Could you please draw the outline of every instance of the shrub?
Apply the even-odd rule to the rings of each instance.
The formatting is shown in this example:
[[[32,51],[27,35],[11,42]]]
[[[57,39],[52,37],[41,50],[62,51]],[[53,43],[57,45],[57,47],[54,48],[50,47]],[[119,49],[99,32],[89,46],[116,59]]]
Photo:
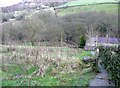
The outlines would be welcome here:
[[[2,15],[2,22],[6,22],[10,19],[13,18],[11,19],[15,18],[13,14],[9,13],[2,13],[1,17]]]
[[[119,54],[120,50],[116,47],[99,47],[100,50],[99,55],[99,59],[103,61],[102,62],[105,68],[108,72],[110,76],[114,82],[116,86],[120,86],[120,52]]]
[[[6,18],[2,18],[2,22],[7,22],[9,20]]]
[[[16,20],[20,20],[24,19],[24,16],[22,15],[20,15],[16,17]]]
[[[79,48],[84,48],[85,44],[86,44],[86,40],[85,36],[82,36],[80,37]]]

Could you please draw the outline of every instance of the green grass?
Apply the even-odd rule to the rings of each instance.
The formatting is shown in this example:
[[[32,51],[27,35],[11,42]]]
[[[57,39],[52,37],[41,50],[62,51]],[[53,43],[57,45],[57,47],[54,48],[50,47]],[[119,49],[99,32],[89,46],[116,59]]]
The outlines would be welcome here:
[[[26,78],[20,78],[22,79],[9,80],[2,81],[2,86],[28,86],[29,85],[29,80]],[[30,84],[34,84],[32,82]]]
[[[60,9],[58,13],[59,16],[64,16],[70,14],[74,14],[82,12],[90,12],[94,11],[97,12],[101,12],[114,13],[118,13],[118,4],[96,4],[98,5],[93,5],[79,6],[72,7],[64,8]],[[103,8],[104,8],[104,9],[103,10]]]
[[[45,77],[33,77],[33,79],[31,80],[35,81],[36,84],[40,86],[58,86],[59,84],[59,80],[55,77],[48,75],[43,76]]]
[[[1,72],[0,73],[0,77],[4,78],[3,79],[2,82],[2,86],[36,86],[34,85],[41,86],[88,86],[89,81],[95,76],[95,72],[90,72],[92,71],[86,72],[83,71],[85,70],[79,67],[76,67],[79,69],[74,69],[75,72],[74,73],[68,72],[70,70],[66,69],[68,70],[62,70],[65,69],[65,66],[64,67],[61,63],[61,67],[63,68],[56,68],[56,64],[51,64],[49,68],[47,70],[44,76],[42,77],[43,76],[39,76],[33,75],[30,79],[29,77],[33,72],[38,71],[38,67],[34,66],[30,66],[32,67],[30,68],[26,71],[23,69],[21,69],[21,66],[27,67],[31,67],[26,65],[27,66],[20,64],[22,65],[11,64],[7,64],[5,67],[6,70],[5,70]],[[57,74],[55,75],[53,75],[53,67],[56,70]],[[61,73],[61,71],[64,71],[64,73]],[[18,78],[20,77],[18,76],[24,76],[22,77]],[[66,65],[68,63],[64,64],[66,63],[63,64]],[[10,79],[7,79],[8,78]]]
[[[95,76],[95,73],[91,72],[87,73],[83,75],[81,75],[74,73],[76,74],[70,74],[66,73],[61,75],[62,76],[58,75],[62,78],[59,80],[57,80],[59,79],[53,76],[47,75],[43,76],[45,77],[35,76],[31,78],[33,79],[29,81],[27,78],[23,78],[15,80],[7,80],[2,82],[2,85],[5,86],[29,86],[27,85],[32,86],[36,86],[34,85],[41,86],[88,86],[89,81]]]
[[[90,4],[88,5],[93,4],[106,3],[110,4],[108,3],[118,3],[119,0],[76,0],[78,1],[74,1],[68,2],[61,6],[61,7],[68,6],[72,6],[83,5],[87,5]]]
[[[78,73],[76,73],[72,74],[68,73],[62,74],[60,77],[63,79],[60,79],[60,85],[69,86],[88,86],[88,84],[91,78],[92,79],[95,75],[95,74],[91,72],[81,75]]]
[[[83,52],[79,54],[75,54],[74,57],[80,58],[80,60],[84,60],[82,59],[86,56],[88,56],[92,57],[91,51],[81,51]]]
[[[90,86],[88,84],[91,79],[94,78],[95,74],[91,72],[87,73],[78,77],[77,77],[72,80],[71,80],[70,84],[72,85],[70,86],[77,86],[75,85],[80,86]]]

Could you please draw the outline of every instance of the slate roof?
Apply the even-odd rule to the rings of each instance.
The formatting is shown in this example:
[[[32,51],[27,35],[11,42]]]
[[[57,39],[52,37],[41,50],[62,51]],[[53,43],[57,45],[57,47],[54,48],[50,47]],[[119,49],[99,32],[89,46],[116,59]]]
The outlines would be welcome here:
[[[95,41],[100,44],[106,44],[104,43],[108,44],[106,43],[111,44],[119,44],[120,38],[113,38],[99,37],[95,38],[97,37],[92,37],[94,38],[90,39],[88,43],[89,43],[91,39],[91,42],[93,40],[95,44]],[[86,44],[85,46],[85,50],[95,50],[95,46],[92,44],[88,44],[90,45]]]
[[[114,44],[118,44],[119,43],[119,39],[115,38],[110,38],[102,37],[94,38],[96,37],[92,38],[98,43],[107,43]]]

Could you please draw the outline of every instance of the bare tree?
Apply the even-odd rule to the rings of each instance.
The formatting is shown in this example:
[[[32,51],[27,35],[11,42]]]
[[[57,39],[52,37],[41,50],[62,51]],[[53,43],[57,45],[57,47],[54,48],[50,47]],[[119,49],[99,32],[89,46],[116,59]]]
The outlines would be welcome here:
[[[90,27],[87,27],[86,25],[86,33],[85,33],[87,37],[88,41],[86,42],[90,45],[95,46],[96,41],[96,37],[98,34],[98,33],[95,28],[95,22],[94,25],[90,25]]]

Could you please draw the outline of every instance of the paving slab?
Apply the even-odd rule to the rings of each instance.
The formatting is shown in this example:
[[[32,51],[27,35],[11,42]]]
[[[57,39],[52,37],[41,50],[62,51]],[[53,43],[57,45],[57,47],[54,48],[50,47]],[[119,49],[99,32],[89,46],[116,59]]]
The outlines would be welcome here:
[[[109,79],[107,71],[105,70],[103,66],[99,65],[100,73],[97,74],[95,78],[90,81],[89,86],[90,88],[94,86],[104,87],[107,86],[105,87],[110,87],[110,86],[114,87],[114,85],[111,81],[107,80]]]
[[[90,81],[90,86],[110,86],[109,81],[107,80],[95,78],[94,79]]]
[[[109,79],[108,74],[106,73],[98,73],[96,76],[96,78],[101,79]]]

